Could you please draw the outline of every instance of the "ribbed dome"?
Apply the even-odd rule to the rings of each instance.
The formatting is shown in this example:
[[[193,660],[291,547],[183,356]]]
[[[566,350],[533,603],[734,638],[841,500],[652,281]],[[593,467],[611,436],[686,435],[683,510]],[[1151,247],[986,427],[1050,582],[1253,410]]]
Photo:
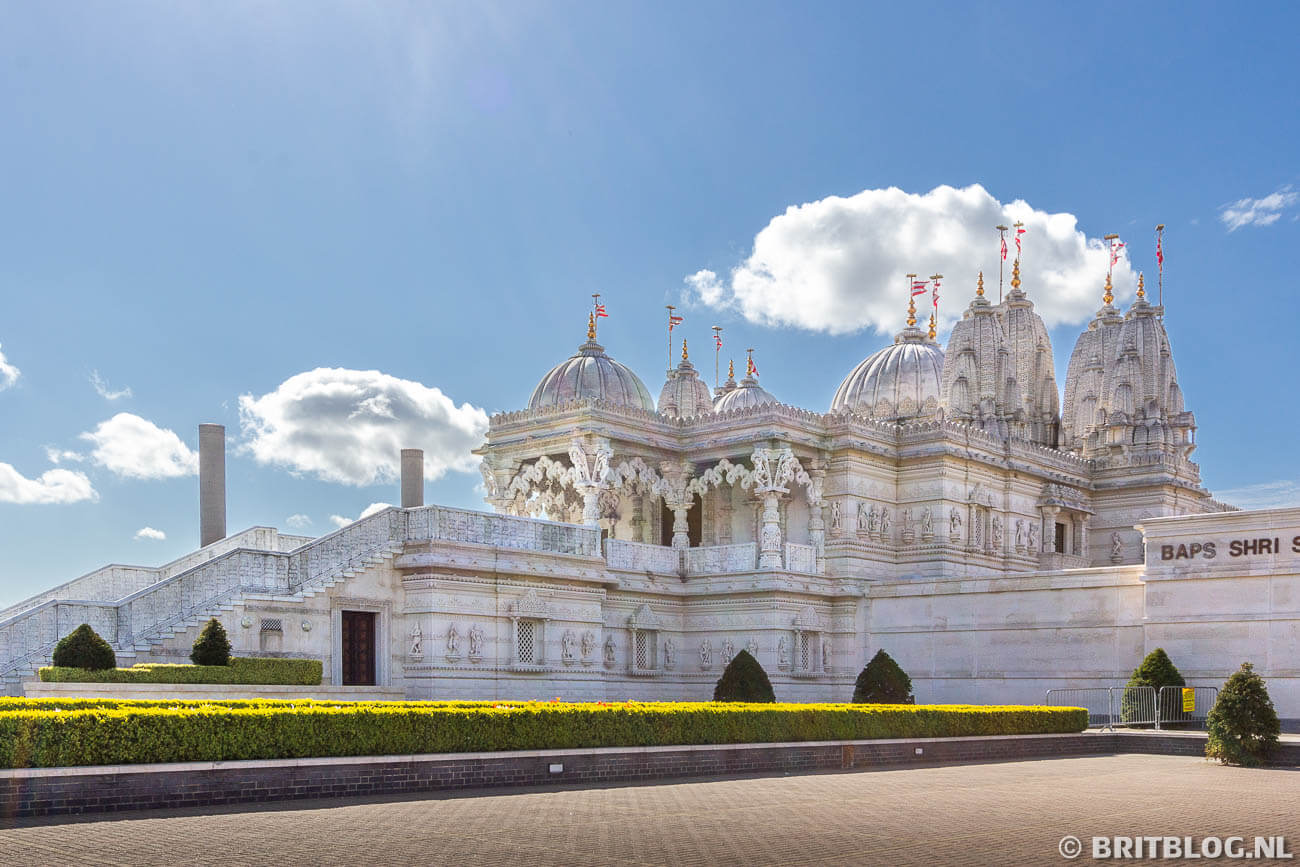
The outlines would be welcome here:
[[[841,383],[832,401],[831,412],[851,411],[871,418],[894,420],[931,415],[938,410],[944,358],[943,349],[918,328],[910,327],[899,333],[893,344],[878,351],[859,364]]]
[[[659,398],[658,409],[661,414],[681,418],[688,418],[707,413],[712,413],[714,409],[708,386],[702,381],[694,367],[687,359],[683,358],[676,369],[670,371]]]
[[[759,385],[757,379],[752,376],[746,376],[733,388],[727,389],[714,400],[714,411],[722,412],[778,403],[777,399]]]
[[[580,399],[602,400],[611,404],[636,408],[655,413],[654,401],[642,381],[627,367],[613,360],[593,338],[578,348],[577,354],[553,368],[540,381],[529,400],[528,409],[552,407]]]

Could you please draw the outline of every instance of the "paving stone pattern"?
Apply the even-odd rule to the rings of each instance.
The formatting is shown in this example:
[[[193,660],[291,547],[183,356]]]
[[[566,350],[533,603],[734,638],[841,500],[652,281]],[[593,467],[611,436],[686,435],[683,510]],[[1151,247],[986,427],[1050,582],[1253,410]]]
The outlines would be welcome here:
[[[441,795],[296,802],[284,805],[139,812],[120,817],[12,820],[0,832],[0,863],[45,864],[442,864],[469,865],[535,864],[1063,864],[1056,847],[1062,835],[1258,835],[1288,835],[1292,852],[1300,849],[1300,772],[1283,769],[1252,770],[1224,767],[1193,757],[1120,755],[882,770],[813,773],[767,778],[720,778],[668,784],[483,791]]]

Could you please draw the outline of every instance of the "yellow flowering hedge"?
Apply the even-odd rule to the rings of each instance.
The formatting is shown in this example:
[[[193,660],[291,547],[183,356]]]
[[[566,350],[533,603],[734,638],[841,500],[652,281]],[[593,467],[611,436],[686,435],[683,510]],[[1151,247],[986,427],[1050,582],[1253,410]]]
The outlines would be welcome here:
[[[1087,711],[1077,708],[1014,706],[933,706],[709,703],[413,702],[236,701],[200,703],[56,698],[0,700],[0,768],[342,756],[385,755],[595,747],[783,742],[1079,732],[1087,726]]]
[[[39,669],[39,679],[44,682],[213,684],[276,685],[320,685],[322,678],[322,664],[321,660],[285,658],[254,658],[232,657],[229,665],[202,665],[145,663],[126,668],[97,670],[69,667],[44,667]]]

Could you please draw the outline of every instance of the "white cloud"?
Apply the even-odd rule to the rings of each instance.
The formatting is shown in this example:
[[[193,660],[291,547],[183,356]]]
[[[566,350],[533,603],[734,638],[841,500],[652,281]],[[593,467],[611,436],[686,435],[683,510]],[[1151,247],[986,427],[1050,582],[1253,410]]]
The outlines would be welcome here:
[[[48,470],[36,479],[28,479],[7,463],[0,463],[0,502],[23,504],[65,504],[98,499],[98,495],[85,473],[61,469]]]
[[[84,455],[75,451],[62,449],[46,445],[45,450],[46,454],[49,461],[54,464],[58,464],[65,461],[72,462],[81,462],[85,460]]]
[[[134,539],[139,540],[148,540],[161,541],[166,539],[166,534],[162,531],[148,526],[144,526],[134,535]]]
[[[366,507],[356,519],[335,514],[331,515],[329,519],[336,527],[341,528],[350,524],[368,517],[385,509],[393,507],[392,504],[381,502],[375,502]]]
[[[1085,321],[1100,307],[1109,254],[1104,240],[1085,237],[1072,214],[1040,212],[1021,200],[1002,204],[978,184],[959,189],[944,185],[919,195],[892,188],[867,190],[846,198],[836,196],[787,208],[756,235],[751,255],[723,278],[706,269],[687,277],[688,298],[715,308],[735,308],[750,321],[766,325],[787,325],[839,335],[869,327],[888,333],[903,327],[908,299],[905,274],[941,274],[940,326],[956,321],[974,296],[977,272],[984,270],[986,294],[997,300],[999,254],[996,224],[1025,223],[1022,285],[1048,326]],[[1114,273],[1115,294],[1123,301],[1135,293],[1136,277],[1123,253]],[[1007,289],[1016,247],[1008,231]],[[928,295],[918,299],[918,319],[930,314]]]
[[[481,444],[487,428],[487,414],[466,402],[458,406],[439,389],[374,371],[320,368],[290,377],[270,393],[257,397],[245,394],[239,398],[242,434],[247,438],[242,448],[261,463],[278,465],[328,481],[361,486],[395,481],[399,476],[401,448],[422,448],[425,453],[425,479],[436,480],[450,470],[469,472],[477,468],[479,460],[469,451]]]
[[[160,428],[150,421],[130,413],[120,413],[99,424],[95,431],[81,434],[81,438],[93,444],[94,448],[90,456],[95,463],[122,477],[145,479],[160,479],[194,475],[198,473],[198,454],[187,447],[177,434],[168,429]]]
[[[1266,226],[1277,222],[1283,210],[1300,202],[1300,192],[1295,192],[1290,184],[1260,199],[1244,198],[1221,207],[1219,216],[1230,232],[1242,227],[1251,225]]]
[[[1300,480],[1279,480],[1271,482],[1260,483],[1214,492],[1215,499],[1245,509],[1258,509],[1300,506]]]
[[[92,370],[90,377],[90,381],[96,392],[102,397],[109,401],[114,401],[124,398],[131,398],[133,395],[132,390],[128,387],[116,391],[110,390],[109,386],[101,377],[97,370]]]
[[[21,375],[20,369],[8,362],[4,354],[0,351],[0,392],[14,385]]]
[[[285,524],[292,529],[304,529],[310,527],[313,523],[310,517],[300,513],[291,515],[286,519]]]

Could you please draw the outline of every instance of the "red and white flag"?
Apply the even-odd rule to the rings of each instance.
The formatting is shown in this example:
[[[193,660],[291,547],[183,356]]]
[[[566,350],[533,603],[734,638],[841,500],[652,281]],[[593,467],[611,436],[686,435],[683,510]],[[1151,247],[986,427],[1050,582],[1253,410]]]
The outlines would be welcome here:
[[[595,304],[595,317],[608,317],[606,310],[606,306],[603,304]]]
[[[1127,243],[1120,241],[1113,241],[1112,243],[1110,264],[1113,266],[1119,262],[1119,251],[1125,247]]]
[[[757,367],[753,361],[752,357],[748,359],[748,374],[752,376],[758,376],[759,372]]]
[[[1008,255],[1008,248],[1005,241],[1005,237],[1001,237],[1001,257],[1004,262]]]
[[[670,313],[669,318],[669,328],[670,332],[677,325],[681,324],[684,320],[682,316],[677,315]]]
[[[1017,249],[1017,255],[1020,256],[1022,251],[1021,242],[1021,235],[1025,234],[1026,230],[1022,227],[1017,227],[1015,237],[1015,241]]]
[[[940,281],[937,279],[933,281],[932,293],[933,307],[937,310],[939,303],[939,293]]]
[[[1162,269],[1163,263],[1162,238],[1158,233],[1157,237],[1156,254],[1158,265]]]
[[[927,290],[928,281],[913,281],[912,285],[911,294],[913,297],[924,294]]]
[[[715,333],[716,349],[720,350],[723,344],[719,333]]]

